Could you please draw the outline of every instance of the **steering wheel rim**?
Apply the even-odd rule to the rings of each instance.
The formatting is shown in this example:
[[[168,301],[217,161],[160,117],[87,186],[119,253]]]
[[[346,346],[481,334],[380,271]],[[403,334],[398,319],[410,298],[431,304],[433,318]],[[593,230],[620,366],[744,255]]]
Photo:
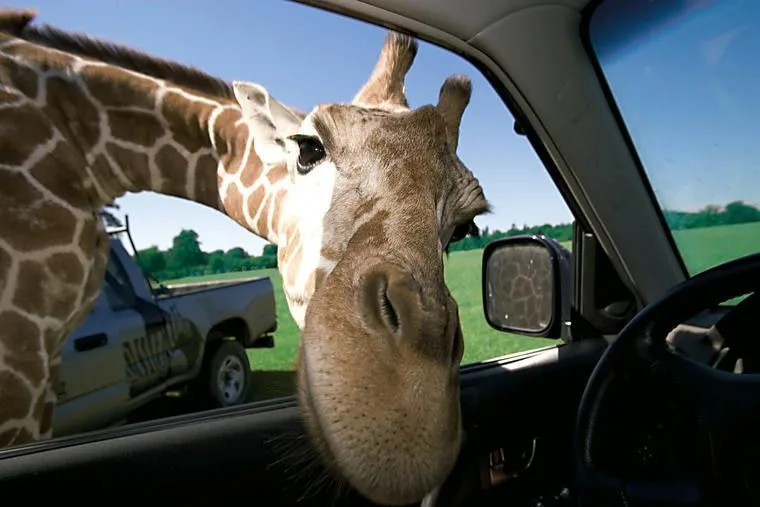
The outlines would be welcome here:
[[[633,318],[606,349],[589,377],[581,398],[577,414],[573,440],[573,456],[581,499],[594,495],[625,500],[686,505],[698,505],[704,501],[704,485],[696,480],[637,481],[607,474],[595,465],[594,439],[598,432],[597,423],[603,409],[608,389],[618,377],[618,367],[624,363],[646,361],[647,371],[666,376],[689,394],[698,407],[706,413],[705,424],[725,423],[728,417],[740,417],[756,407],[760,400],[760,375],[740,375],[711,369],[668,350],[666,339],[668,333],[679,324],[698,313],[734,297],[758,291],[760,287],[760,254],[752,254],[720,265],[705,271],[683,282],[646,307]],[[721,403],[726,404],[732,408],[720,409]]]

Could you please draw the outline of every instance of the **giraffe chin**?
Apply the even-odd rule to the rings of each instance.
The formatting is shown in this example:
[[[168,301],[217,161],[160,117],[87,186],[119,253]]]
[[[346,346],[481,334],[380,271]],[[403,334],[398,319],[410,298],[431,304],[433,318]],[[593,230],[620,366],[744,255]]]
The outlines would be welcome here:
[[[341,262],[315,293],[307,310],[298,359],[299,402],[309,438],[325,464],[369,500],[384,505],[404,505],[420,501],[443,483],[455,464],[461,445],[461,427],[458,368],[461,355],[461,334],[456,307],[443,286],[442,291],[450,301],[441,304],[437,298],[424,298],[425,290],[399,267],[388,263],[379,263],[368,268],[342,267]],[[394,316],[388,319],[388,303]]]

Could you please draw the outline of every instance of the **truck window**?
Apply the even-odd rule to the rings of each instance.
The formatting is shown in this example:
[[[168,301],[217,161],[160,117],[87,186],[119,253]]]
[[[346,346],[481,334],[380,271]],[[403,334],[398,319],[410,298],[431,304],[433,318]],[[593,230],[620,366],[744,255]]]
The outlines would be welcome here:
[[[111,250],[106,269],[107,273],[104,286],[104,291],[109,304],[112,310],[116,311],[132,307],[134,302],[134,292],[123,266]]]

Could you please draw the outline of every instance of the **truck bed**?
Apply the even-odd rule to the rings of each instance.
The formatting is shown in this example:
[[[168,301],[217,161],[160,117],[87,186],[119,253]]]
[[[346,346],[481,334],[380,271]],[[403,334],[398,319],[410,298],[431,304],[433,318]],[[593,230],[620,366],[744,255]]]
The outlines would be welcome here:
[[[203,291],[207,291],[219,288],[224,288],[232,286],[264,279],[268,277],[249,277],[249,278],[229,280],[222,280],[199,282],[164,285],[171,290],[171,294],[163,294],[155,296],[159,299],[162,299],[197,293]]]

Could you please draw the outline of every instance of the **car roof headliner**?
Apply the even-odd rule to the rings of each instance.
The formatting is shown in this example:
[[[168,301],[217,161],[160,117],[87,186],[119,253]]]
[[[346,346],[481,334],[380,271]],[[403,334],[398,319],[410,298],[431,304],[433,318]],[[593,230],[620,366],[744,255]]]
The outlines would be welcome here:
[[[593,0],[410,0],[306,0],[310,4],[334,10],[366,10],[366,7],[374,8],[421,23],[467,42],[499,21],[519,12],[539,7],[558,6],[579,12]]]

